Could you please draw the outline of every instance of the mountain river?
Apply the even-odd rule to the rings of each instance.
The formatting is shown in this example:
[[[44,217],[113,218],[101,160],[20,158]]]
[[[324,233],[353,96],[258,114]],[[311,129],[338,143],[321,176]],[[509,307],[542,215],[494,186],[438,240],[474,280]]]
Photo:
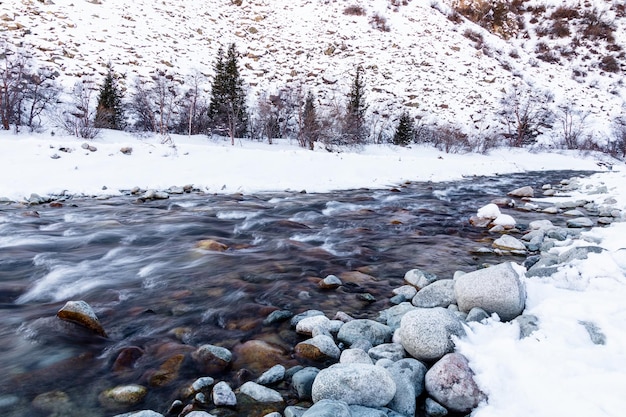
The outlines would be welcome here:
[[[213,376],[236,387],[244,380],[253,379],[273,363],[260,361],[238,349],[249,340],[263,341],[283,352],[282,360],[287,367],[304,363],[293,356],[293,346],[303,339],[290,328],[289,321],[267,325],[262,324],[269,313],[278,309],[299,313],[308,309],[321,309],[330,319],[340,310],[356,318],[375,318],[378,312],[388,307],[392,289],[402,285],[405,272],[416,267],[449,279],[456,270],[471,271],[486,263],[525,260],[520,256],[476,255],[475,247],[489,247],[499,235],[470,225],[468,220],[480,207],[518,187],[532,185],[540,194],[541,186],[580,174],[573,172],[542,172],[489,177],[478,177],[454,182],[432,183],[413,182],[385,190],[362,189],[321,194],[288,192],[250,195],[204,195],[200,193],[173,195],[169,199],[140,202],[131,195],[107,199],[67,198],[59,205],[26,206],[13,203],[0,206],[0,415],[8,417],[36,416],[105,417],[136,409],[152,409],[165,414],[172,401],[181,397],[180,388],[206,374],[186,359],[168,382],[150,388],[142,404],[119,410],[105,409],[97,398],[102,391],[121,384],[147,384],[150,373],[161,366],[168,357],[206,343],[226,347],[235,354],[232,368]],[[98,337],[56,318],[56,312],[69,300],[84,300],[93,307],[109,337]],[[558,225],[566,223],[562,217],[512,208],[501,208],[516,219],[522,231],[531,220],[548,218]],[[120,351],[132,346],[143,354],[124,371],[112,370]],[[345,284],[336,290],[320,290],[317,281],[331,273],[340,277]],[[211,239],[229,247],[222,252],[198,248],[198,242]],[[256,415],[253,411],[217,410],[218,415]],[[298,402],[286,384],[277,388],[291,403]]]

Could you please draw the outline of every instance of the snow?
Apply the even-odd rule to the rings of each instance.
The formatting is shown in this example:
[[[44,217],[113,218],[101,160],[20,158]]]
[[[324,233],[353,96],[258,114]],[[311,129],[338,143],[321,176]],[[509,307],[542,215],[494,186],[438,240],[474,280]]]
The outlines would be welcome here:
[[[585,199],[626,211],[626,175],[623,164],[616,162],[611,171],[593,157],[572,152],[552,153],[530,153],[522,149],[496,149],[487,155],[467,154],[446,154],[429,147],[417,146],[406,148],[378,145],[367,146],[361,149],[330,152],[320,147],[311,152],[285,140],[273,145],[243,140],[232,147],[227,139],[210,139],[205,136],[172,136],[172,143],[162,144],[159,137],[138,137],[123,132],[103,131],[101,136],[88,143],[98,149],[92,152],[81,147],[84,141],[59,135],[0,132],[0,166],[4,180],[0,185],[0,197],[26,202],[31,194],[83,194],[89,196],[117,195],[134,187],[159,190],[190,184],[206,192],[217,193],[282,191],[286,190],[318,192],[359,187],[385,188],[407,181],[439,181],[533,170],[573,169],[603,171],[578,181],[578,186],[565,196],[549,197],[550,201]],[[518,340],[519,329],[515,323],[502,323],[493,317],[485,323],[471,323],[467,336],[457,341],[457,349],[469,358],[479,385],[489,396],[488,402],[479,406],[471,415],[477,417],[506,416],[511,417],[569,415],[621,416],[626,408],[626,399],[622,392],[626,379],[626,277],[626,223],[617,222],[609,227],[592,229],[554,249],[561,252],[575,246],[600,245],[607,250],[573,262],[549,278],[525,278],[528,296],[525,312],[539,317],[540,330],[524,340]],[[604,345],[593,344],[582,322],[594,324],[607,339]],[[502,215],[497,207],[486,206],[477,211],[490,217]],[[132,155],[121,154],[120,148],[133,147]],[[223,216],[239,216],[233,212]]]

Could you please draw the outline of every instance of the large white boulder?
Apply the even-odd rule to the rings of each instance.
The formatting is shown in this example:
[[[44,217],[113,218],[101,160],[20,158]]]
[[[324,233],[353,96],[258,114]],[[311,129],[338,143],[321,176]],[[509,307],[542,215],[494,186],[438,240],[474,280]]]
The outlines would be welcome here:
[[[454,289],[458,307],[463,312],[468,312],[475,307],[479,307],[491,314],[496,313],[504,321],[511,320],[521,314],[525,307],[526,293],[525,288],[521,280],[523,274],[520,270],[521,267],[514,266],[511,262],[507,262],[459,276],[455,281]]]
[[[408,312],[402,317],[399,330],[399,335],[404,349],[415,359],[428,361],[438,359],[453,349],[454,345],[452,338],[453,335],[460,336],[465,334],[465,331],[460,320],[454,313],[447,309],[440,307],[434,308],[420,308]]]

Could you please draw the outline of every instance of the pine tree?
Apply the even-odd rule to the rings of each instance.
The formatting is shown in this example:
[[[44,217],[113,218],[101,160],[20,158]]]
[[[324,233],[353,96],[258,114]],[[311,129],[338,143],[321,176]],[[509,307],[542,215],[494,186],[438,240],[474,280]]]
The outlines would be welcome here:
[[[393,143],[396,145],[406,146],[412,142],[414,137],[414,127],[413,120],[408,112],[404,112],[401,116],[393,138]]]
[[[104,128],[118,130],[124,129],[125,125],[125,121],[124,112],[122,104],[122,94],[118,85],[115,75],[110,64],[99,94],[94,125],[97,128]]]
[[[246,97],[243,85],[243,81],[239,73],[237,65],[237,54],[234,43],[229,46],[225,57],[223,50],[220,48],[214,68],[215,72],[215,78],[212,86],[210,106],[208,111],[212,124],[213,129],[222,134],[227,134],[231,139],[231,144],[234,144],[234,138],[246,136],[248,127],[248,114],[246,104]]]
[[[365,84],[362,76],[363,68],[358,65],[354,80],[352,84],[351,90],[348,96],[348,104],[346,110],[346,114],[344,122],[344,142],[348,144],[361,144],[366,140],[365,116],[368,106],[365,100]]]
[[[315,103],[315,97],[313,93],[308,92],[300,118],[299,141],[302,147],[307,147],[313,151],[315,142],[320,138],[320,125],[317,118]]]

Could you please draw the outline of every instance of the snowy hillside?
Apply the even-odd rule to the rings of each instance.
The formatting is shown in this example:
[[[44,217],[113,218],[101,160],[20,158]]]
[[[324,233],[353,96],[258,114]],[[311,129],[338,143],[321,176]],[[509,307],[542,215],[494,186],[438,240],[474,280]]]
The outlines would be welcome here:
[[[624,8],[618,1],[536,0],[514,2],[516,10],[489,10],[480,17],[482,0],[415,0],[402,2],[395,0],[335,1],[329,0],[221,0],[217,1],[173,0],[158,1],[138,0],[13,0],[0,3],[0,42],[31,52],[41,64],[57,69],[66,88],[85,75],[100,83],[109,61],[117,72],[125,75],[128,89],[136,77],[166,70],[180,79],[197,71],[210,77],[218,48],[236,42],[243,77],[250,88],[249,100],[253,107],[261,93],[272,94],[280,88],[313,90],[327,108],[342,103],[358,65],[365,69],[369,115],[374,132],[392,128],[403,109],[429,123],[455,123],[471,134],[502,128],[500,99],[516,85],[520,91],[550,92],[553,97],[549,104],[557,113],[559,106],[570,106],[599,139],[610,134],[612,120],[623,111],[626,92],[622,82],[624,67]],[[478,25],[491,16],[491,27]],[[550,136],[558,136],[559,120]],[[466,19],[474,13],[477,23]]]

